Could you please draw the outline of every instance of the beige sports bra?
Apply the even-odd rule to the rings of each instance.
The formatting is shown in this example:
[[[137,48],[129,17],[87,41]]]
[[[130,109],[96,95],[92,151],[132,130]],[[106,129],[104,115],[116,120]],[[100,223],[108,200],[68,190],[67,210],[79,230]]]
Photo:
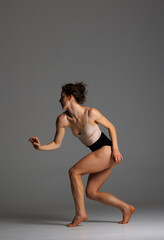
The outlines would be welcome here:
[[[101,131],[98,125],[98,124],[95,126],[90,125],[88,122],[88,108],[86,111],[86,125],[81,134],[75,134],[72,130],[71,128],[71,130],[74,136],[78,138],[84,145],[89,146],[96,142],[99,138],[101,135]],[[68,122],[67,116],[66,113],[65,115]]]

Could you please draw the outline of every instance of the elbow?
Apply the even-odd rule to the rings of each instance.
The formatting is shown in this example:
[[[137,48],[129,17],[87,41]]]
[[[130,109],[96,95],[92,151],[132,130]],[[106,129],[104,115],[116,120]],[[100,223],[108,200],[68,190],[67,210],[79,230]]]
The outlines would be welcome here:
[[[113,125],[112,124],[112,128],[116,130],[115,126]]]
[[[54,150],[59,149],[61,145],[62,144],[57,143],[54,141],[53,140],[54,146]]]
[[[57,145],[57,148],[55,149],[60,149],[61,145]]]
[[[116,132],[116,128],[114,126],[110,126],[112,127],[108,128],[108,130],[110,133],[115,132]]]
[[[109,130],[114,130],[112,129],[116,130],[114,125],[113,124],[109,126],[108,129]]]

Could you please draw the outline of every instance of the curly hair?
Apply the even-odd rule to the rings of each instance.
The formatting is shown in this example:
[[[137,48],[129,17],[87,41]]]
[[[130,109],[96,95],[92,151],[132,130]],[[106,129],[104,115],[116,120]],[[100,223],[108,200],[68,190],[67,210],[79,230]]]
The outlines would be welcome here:
[[[62,91],[64,91],[64,93],[68,96],[73,95],[77,103],[82,104],[86,101],[86,97],[87,93],[88,92],[86,88],[87,84],[86,84],[83,82],[75,82],[75,84],[71,83],[70,83],[63,85],[62,86]]]

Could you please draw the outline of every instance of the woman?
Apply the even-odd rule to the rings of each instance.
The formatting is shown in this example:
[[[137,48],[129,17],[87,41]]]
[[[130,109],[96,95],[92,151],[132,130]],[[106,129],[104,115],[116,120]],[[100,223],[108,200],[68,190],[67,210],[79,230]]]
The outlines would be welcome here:
[[[75,216],[72,222],[65,226],[74,227],[89,218],[88,217],[84,204],[84,187],[81,178],[84,174],[89,174],[86,190],[86,196],[91,199],[109,205],[119,208],[123,214],[123,220],[118,223],[124,224],[128,223],[132,214],[135,210],[135,207],[124,202],[107,192],[100,192],[99,190],[109,176],[113,168],[121,162],[123,158],[118,148],[116,130],[113,124],[106,118],[95,108],[80,105],[86,100],[87,89],[86,91],[86,84],[82,82],[77,82],[74,84],[70,83],[62,86],[61,97],[59,101],[62,106],[62,110],[67,110],[58,116],[56,122],[56,133],[53,141],[46,145],[40,145],[40,140],[36,137],[31,137],[29,140],[36,149],[45,151],[50,150],[54,150],[60,147],[65,134],[65,127],[69,127],[75,137],[76,137],[92,151],[84,157],[69,169],[69,174],[72,192],[75,204]],[[99,129],[98,123],[109,130],[109,134],[112,140],[112,141]]]

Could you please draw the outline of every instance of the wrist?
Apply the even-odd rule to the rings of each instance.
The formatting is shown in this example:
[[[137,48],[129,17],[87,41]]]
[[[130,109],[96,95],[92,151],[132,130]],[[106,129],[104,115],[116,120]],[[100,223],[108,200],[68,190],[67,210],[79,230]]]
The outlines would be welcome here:
[[[42,150],[42,146],[41,145],[37,147],[39,148],[36,150]]]
[[[112,145],[112,150],[114,151],[118,151],[119,150],[118,147],[113,147]]]

